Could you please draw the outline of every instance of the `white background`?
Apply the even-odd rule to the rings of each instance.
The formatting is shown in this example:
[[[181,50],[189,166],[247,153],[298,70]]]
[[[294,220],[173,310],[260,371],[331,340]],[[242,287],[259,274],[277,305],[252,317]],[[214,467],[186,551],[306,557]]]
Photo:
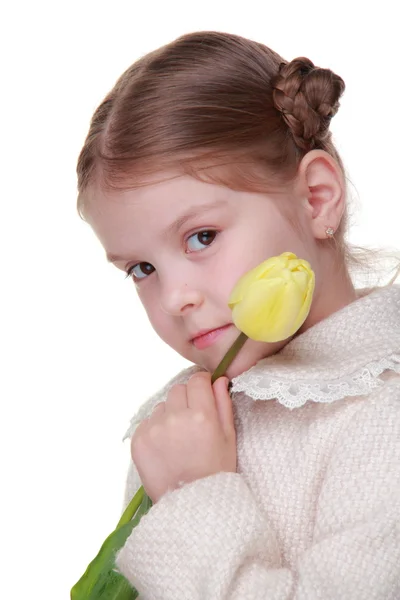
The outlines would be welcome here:
[[[350,175],[357,207],[351,241],[368,245],[399,246],[400,199],[399,194],[399,52],[396,2],[386,0],[377,3],[300,1],[235,3],[231,1],[167,2],[73,0],[69,2],[11,2],[3,4],[1,22],[1,221],[1,432],[1,499],[2,599],[68,599],[70,590],[119,518],[130,444],[120,442],[131,417],[146,398],[187,363],[158,341],[136,299],[134,287],[118,270],[107,264],[97,239],[76,214],[76,160],[88,128],[91,114],[118,77],[136,58],[182,34],[195,30],[214,29],[241,34],[269,45],[287,59],[303,55],[343,76],[347,86],[339,113],[332,122],[332,130]]]

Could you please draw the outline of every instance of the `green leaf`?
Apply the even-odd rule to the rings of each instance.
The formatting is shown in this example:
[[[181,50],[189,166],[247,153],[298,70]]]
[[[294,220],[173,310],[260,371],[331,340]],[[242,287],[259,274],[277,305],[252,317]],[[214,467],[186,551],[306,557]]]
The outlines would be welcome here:
[[[133,600],[138,597],[138,593],[123,576],[115,570],[112,570],[103,574],[98,580],[87,598],[91,600],[93,599],[100,600]]]
[[[120,598],[115,594],[119,591],[124,592],[123,588],[129,584],[121,575],[116,573],[114,561],[117,552],[122,547],[132,531],[135,523],[132,521],[118,528],[107,537],[95,559],[90,563],[84,574],[71,590],[71,600],[108,600],[112,598]],[[122,594],[121,600],[125,598]]]
[[[115,557],[120,548],[122,548],[132,531],[138,524],[142,516],[148,512],[152,505],[151,501],[141,488],[134,498],[140,498],[141,502],[133,519],[126,523],[123,522],[126,517],[127,511],[124,512],[116,529],[107,537],[95,559],[90,563],[84,574],[71,590],[71,600],[133,600],[138,597],[138,593],[115,568]],[[132,512],[133,500],[128,507]]]

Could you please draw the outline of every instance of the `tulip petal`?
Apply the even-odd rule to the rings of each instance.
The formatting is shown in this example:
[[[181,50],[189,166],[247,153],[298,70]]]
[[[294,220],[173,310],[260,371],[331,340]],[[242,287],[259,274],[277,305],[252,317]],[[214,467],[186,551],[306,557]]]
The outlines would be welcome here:
[[[272,276],[276,273],[280,274],[287,265],[289,259],[296,258],[294,254],[288,252],[276,257],[272,257],[264,261],[260,264],[246,273],[241,277],[231,293],[228,303],[228,305],[232,308],[234,304],[241,301],[249,286],[253,281]]]
[[[259,280],[251,285],[241,303],[236,305],[232,311],[233,320],[236,326],[250,338],[258,341],[271,342],[283,340],[290,336],[301,305],[301,298],[293,282],[276,278],[267,280]]]
[[[229,305],[232,310],[232,318],[237,328],[250,338],[257,341],[272,342],[280,341],[291,337],[301,326],[309,314],[315,285],[315,277],[310,265],[307,261],[298,258],[293,253],[287,252],[277,257],[273,257],[265,261],[244,275],[235,287],[229,299]]]

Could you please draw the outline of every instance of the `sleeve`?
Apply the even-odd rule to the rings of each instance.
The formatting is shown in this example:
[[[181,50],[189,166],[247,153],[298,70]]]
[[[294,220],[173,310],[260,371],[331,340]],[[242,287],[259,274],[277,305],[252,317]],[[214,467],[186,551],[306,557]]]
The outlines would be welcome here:
[[[235,473],[220,473],[185,485],[164,495],[142,520],[115,559],[117,567],[138,590],[142,600],[259,600],[344,600],[399,600],[400,593],[400,387],[388,387],[379,397],[365,402],[338,439],[327,469],[317,505],[313,541],[291,568],[282,564],[276,534],[270,524],[267,513],[260,508],[242,475]]]
[[[130,425],[123,438],[124,440],[132,437],[133,433],[140,422],[151,414],[156,405],[165,400],[170,389],[175,385],[179,383],[186,383],[193,374],[202,370],[201,368],[196,365],[184,369],[169,381],[163,388],[153,395],[143,404],[140,407],[136,414],[131,418]]]
[[[125,488],[122,512],[124,511],[135,494],[141,486],[141,481],[135,465],[131,459],[129,464]]]

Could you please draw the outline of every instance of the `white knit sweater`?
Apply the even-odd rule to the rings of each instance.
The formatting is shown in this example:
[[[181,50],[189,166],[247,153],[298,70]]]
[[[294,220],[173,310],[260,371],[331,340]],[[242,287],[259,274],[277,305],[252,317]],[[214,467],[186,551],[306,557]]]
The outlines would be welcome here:
[[[400,285],[375,290],[321,322],[293,340],[279,353],[262,361],[233,380],[233,401],[237,439],[238,464],[237,473],[220,473],[191,483],[165,494],[142,520],[115,559],[117,567],[138,590],[142,600],[400,600]],[[185,382],[194,371],[194,367],[178,375],[158,394],[144,404],[132,421],[128,436],[157,403],[164,400],[169,387],[179,381]],[[128,476],[125,501],[129,500],[141,484],[132,463]]]

